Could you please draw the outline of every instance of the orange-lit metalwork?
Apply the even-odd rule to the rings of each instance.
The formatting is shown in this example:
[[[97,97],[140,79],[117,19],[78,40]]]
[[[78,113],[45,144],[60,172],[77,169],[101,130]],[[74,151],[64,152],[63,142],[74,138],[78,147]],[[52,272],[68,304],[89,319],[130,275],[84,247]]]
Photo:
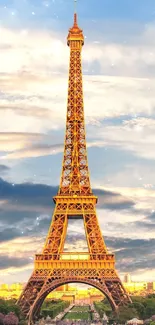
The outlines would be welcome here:
[[[70,48],[70,60],[69,77],[68,100],[67,112],[66,131],[63,166],[59,191],[59,195],[70,195],[87,196],[92,194],[90,183],[88,167],[87,156],[85,133],[85,131],[83,101],[82,78],[81,55],[81,50],[84,43],[84,37],[82,31],[77,24],[77,17],[74,13],[74,25],[69,31],[67,43]]]
[[[95,208],[98,198],[94,196],[91,189],[90,182],[87,158],[83,102],[82,79],[81,56],[81,50],[84,43],[84,37],[82,31],[77,24],[77,15],[74,13],[74,25],[69,31],[67,43],[70,48],[70,61],[69,78],[68,101],[64,154],[62,172],[59,190],[57,196],[54,196],[55,208],[51,224],[42,254],[37,254],[35,260],[35,268],[18,302],[18,303],[26,317],[29,318],[29,324],[33,324],[33,321],[38,314],[46,295],[57,287],[63,284],[73,282],[80,282],[92,285],[104,293],[115,311],[121,305],[126,305],[130,300],[119,278],[115,269],[115,260],[114,255],[108,253],[98,222]],[[88,247],[88,253],[63,253],[68,221],[69,218],[74,219],[83,219]]]

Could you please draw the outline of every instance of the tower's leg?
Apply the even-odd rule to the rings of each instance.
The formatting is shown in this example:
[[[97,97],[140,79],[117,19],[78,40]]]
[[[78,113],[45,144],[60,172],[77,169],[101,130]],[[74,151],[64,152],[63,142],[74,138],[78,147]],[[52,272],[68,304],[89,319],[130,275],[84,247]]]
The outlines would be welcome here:
[[[30,309],[36,299],[38,295],[38,294],[44,285],[45,280],[43,279],[45,278],[36,278],[32,273],[32,275],[29,280],[18,301],[17,303],[21,310],[21,312],[25,317],[26,318],[28,317]]]
[[[118,277],[118,279],[116,280],[108,281],[110,280],[105,281],[106,286],[116,304],[117,308],[120,306],[124,306],[129,304],[131,301],[123,286],[121,282]]]
[[[87,213],[84,213],[84,217],[83,215],[85,228],[86,235],[89,251],[91,254],[95,255],[97,259],[102,259],[102,255],[105,255],[107,252],[106,246],[104,242],[102,234],[99,226],[97,217],[95,209],[94,208],[92,212],[90,209],[90,208],[92,204],[90,203],[86,205],[87,211]],[[100,258],[99,256],[100,254]]]
[[[54,254],[56,259],[58,259],[57,254],[59,254],[63,249],[64,243],[66,236],[68,220],[67,215],[67,204],[65,203],[58,203],[56,206],[54,213],[52,222],[50,226],[48,234],[46,240],[43,252],[45,253],[43,254]]]

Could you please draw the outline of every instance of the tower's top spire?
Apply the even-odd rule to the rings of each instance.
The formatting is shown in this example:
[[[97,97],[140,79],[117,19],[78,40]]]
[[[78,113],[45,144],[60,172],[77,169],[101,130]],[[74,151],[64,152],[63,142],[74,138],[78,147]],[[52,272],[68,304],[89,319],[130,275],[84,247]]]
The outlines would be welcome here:
[[[77,20],[77,13],[75,11],[74,16],[74,26],[77,27],[78,27]]]
[[[84,42],[84,38],[83,34],[82,29],[79,28],[77,21],[77,10],[76,6],[77,0],[74,0],[74,20],[73,27],[69,29],[69,32],[67,40],[67,43],[70,47],[70,41],[81,41],[83,46]]]

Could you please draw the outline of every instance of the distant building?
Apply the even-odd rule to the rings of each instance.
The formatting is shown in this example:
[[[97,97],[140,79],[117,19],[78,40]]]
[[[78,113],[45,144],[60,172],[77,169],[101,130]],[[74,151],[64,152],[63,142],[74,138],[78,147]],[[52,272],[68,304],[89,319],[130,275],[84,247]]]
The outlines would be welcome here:
[[[75,303],[75,295],[68,294],[64,294],[61,298],[62,300],[69,301],[71,303]]]
[[[124,279],[124,283],[130,283],[131,281],[131,277],[129,273],[127,273],[126,275],[125,273]]]
[[[84,301],[88,303],[92,303],[94,301],[99,301],[104,299],[104,295],[95,288],[91,287],[85,289],[71,286],[71,285],[66,284],[59,287],[57,288],[48,295],[47,299],[59,299],[68,300],[72,302],[78,301],[80,304],[80,301]],[[123,284],[129,294],[140,295],[144,295],[144,296],[150,293],[155,293],[155,282],[145,282],[143,281],[139,282],[135,282],[131,280],[131,277],[129,273],[124,276],[124,280]],[[25,285],[25,283],[15,283],[10,285],[6,284],[1,284],[0,287],[0,298],[7,299],[5,300],[16,298],[14,299],[18,299]]]
[[[9,289],[9,285],[7,284],[1,284],[0,289],[1,290],[8,291]]]
[[[155,282],[148,282],[147,284],[147,288],[148,292],[154,292],[155,290]]]
[[[136,282],[131,280],[131,278],[130,274],[125,274],[124,279],[124,280],[123,284],[127,291],[132,294],[147,294],[151,292],[151,293],[155,291],[155,282],[150,282],[142,281]]]
[[[132,282],[128,283],[123,283],[124,286],[129,293],[139,294],[140,293],[145,291],[146,293],[147,289],[147,282]]]
[[[19,291],[23,289],[23,284],[19,283],[15,283],[10,285],[10,290],[15,291]]]

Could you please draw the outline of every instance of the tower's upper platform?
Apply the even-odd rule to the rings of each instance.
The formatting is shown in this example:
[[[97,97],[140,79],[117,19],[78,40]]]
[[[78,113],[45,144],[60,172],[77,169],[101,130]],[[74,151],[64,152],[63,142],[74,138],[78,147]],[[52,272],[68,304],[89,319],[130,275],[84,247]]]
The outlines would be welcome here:
[[[82,29],[80,29],[77,23],[77,15],[78,14],[74,13],[74,22],[73,27],[69,29],[69,33],[67,39],[67,44],[69,47],[73,40],[74,41],[80,41],[82,46],[83,44],[84,46],[84,38]]]

